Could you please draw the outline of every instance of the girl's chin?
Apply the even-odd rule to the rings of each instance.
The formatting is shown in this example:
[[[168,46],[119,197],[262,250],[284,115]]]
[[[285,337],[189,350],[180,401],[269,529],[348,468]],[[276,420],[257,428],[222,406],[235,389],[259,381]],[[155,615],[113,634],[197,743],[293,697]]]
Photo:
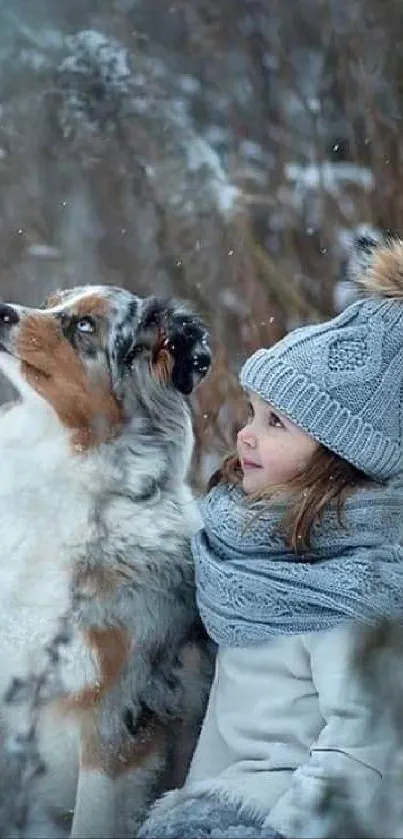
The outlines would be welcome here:
[[[242,488],[245,494],[251,494],[260,490],[264,488],[263,487],[260,481],[256,480],[256,475],[251,475],[250,473],[246,473],[243,477],[242,484]]]

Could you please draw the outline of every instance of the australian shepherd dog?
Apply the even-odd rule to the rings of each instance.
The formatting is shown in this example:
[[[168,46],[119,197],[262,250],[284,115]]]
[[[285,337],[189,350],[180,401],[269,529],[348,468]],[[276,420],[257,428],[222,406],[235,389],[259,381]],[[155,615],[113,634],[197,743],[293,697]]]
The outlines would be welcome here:
[[[190,537],[200,525],[196,504],[186,482],[194,440],[187,397],[211,365],[208,335],[200,319],[174,301],[155,298],[141,299],[124,289],[92,285],[56,294],[42,310],[0,303],[0,368],[19,392],[20,401],[3,409],[0,421],[0,705],[3,727],[1,769],[6,800],[0,804],[10,823],[0,826],[1,836],[68,836],[61,826],[71,813],[67,830],[73,837],[133,837],[151,799],[159,792],[177,722],[200,719],[206,697],[208,664],[198,640]],[[14,782],[7,788],[7,771]]]

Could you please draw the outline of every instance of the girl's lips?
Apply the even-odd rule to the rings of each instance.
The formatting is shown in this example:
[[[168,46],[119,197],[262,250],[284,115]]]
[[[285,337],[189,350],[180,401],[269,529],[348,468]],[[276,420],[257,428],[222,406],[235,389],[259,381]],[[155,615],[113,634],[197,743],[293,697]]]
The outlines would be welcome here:
[[[244,459],[242,461],[242,468],[244,469],[261,468],[261,466],[260,465],[248,460]]]

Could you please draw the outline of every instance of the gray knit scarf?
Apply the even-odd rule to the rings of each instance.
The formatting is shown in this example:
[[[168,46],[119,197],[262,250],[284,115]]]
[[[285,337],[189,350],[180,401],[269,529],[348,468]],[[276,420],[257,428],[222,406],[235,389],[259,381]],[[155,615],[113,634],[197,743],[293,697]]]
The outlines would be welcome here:
[[[312,533],[312,550],[296,555],[285,543],[280,531],[280,525],[286,509],[279,504],[272,505],[256,519],[256,509],[252,511],[241,489],[221,484],[212,490],[200,504],[204,527],[192,540],[195,561],[198,604],[200,613],[209,635],[218,644],[242,646],[262,641],[274,635],[295,634],[328,629],[349,617],[370,625],[382,617],[403,617],[403,497],[403,486],[396,484],[370,486],[356,491],[347,501],[342,520],[346,527],[340,527],[336,506],[330,505],[321,522],[314,526]]]

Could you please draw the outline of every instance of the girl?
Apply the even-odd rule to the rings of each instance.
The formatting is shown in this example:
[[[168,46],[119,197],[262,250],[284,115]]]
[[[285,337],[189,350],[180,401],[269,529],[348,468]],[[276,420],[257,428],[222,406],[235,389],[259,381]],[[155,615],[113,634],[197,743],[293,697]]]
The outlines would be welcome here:
[[[381,793],[383,776],[394,755],[393,733],[382,715],[374,713],[373,701],[365,692],[353,659],[357,628],[403,614],[403,442],[403,244],[399,242],[377,249],[371,266],[361,279],[369,294],[327,323],[300,328],[269,349],[258,350],[244,365],[240,378],[249,402],[249,420],[238,436],[236,454],[226,460],[213,479],[202,509],[204,527],[193,540],[199,610],[208,632],[218,646],[216,670],[205,720],[184,788],[170,793],[155,805],[140,837],[257,837],[309,835],[307,826],[330,788],[347,791],[358,812],[370,816]]]

